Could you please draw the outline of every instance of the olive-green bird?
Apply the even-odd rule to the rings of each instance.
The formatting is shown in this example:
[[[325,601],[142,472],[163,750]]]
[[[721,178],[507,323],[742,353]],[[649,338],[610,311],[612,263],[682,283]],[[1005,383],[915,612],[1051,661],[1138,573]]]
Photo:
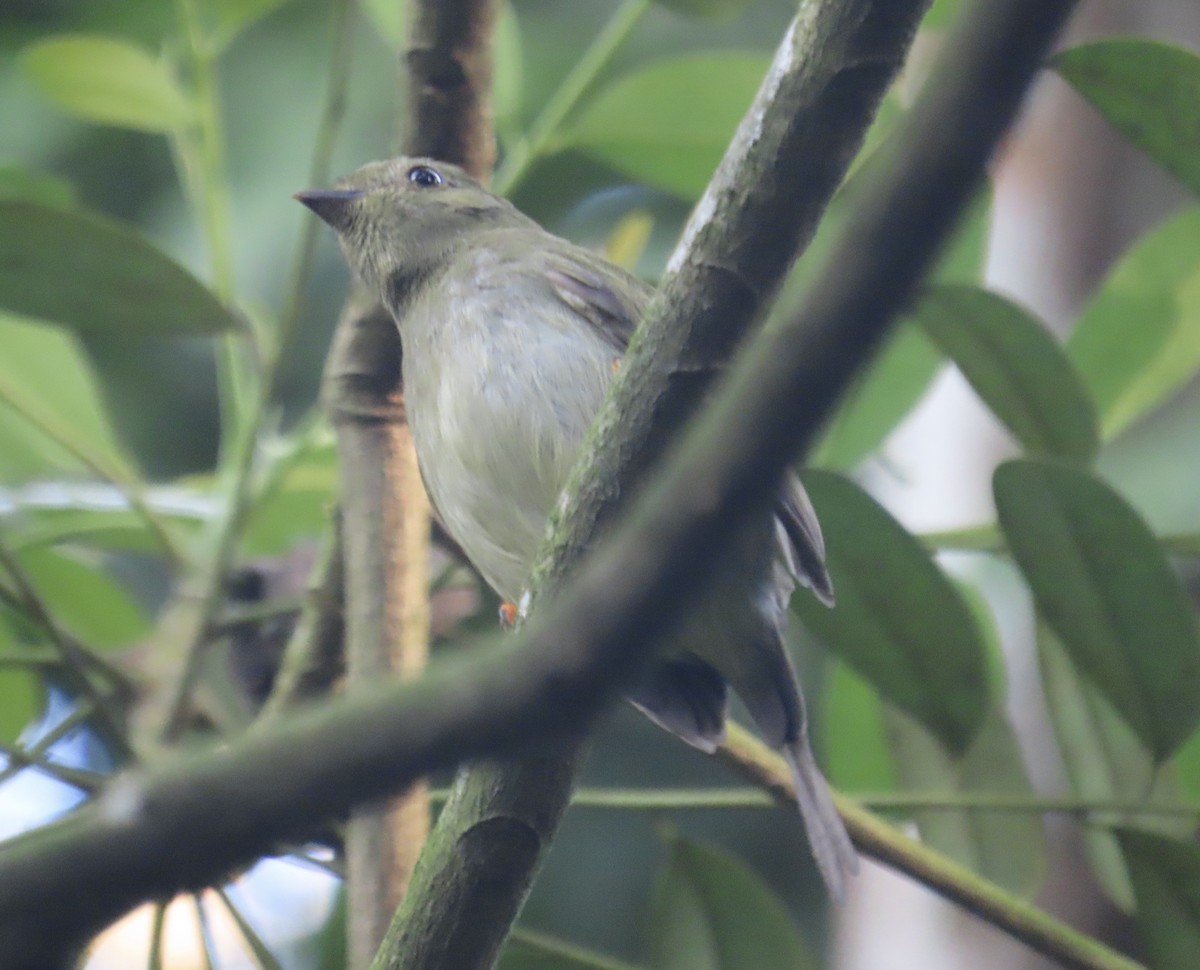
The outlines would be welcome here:
[[[646,284],[597,255],[549,233],[454,166],[424,158],[400,158],[368,164],[330,189],[302,192],[296,196],[336,231],[350,266],[390,309],[401,335],[406,409],[423,478],[437,516],[488,583],[508,602],[520,601],[553,508],[652,291]],[[833,603],[819,523],[798,479],[791,474],[781,489],[775,517],[741,541],[737,565],[684,625],[645,682],[627,695],[650,718],[698,748],[711,752],[723,738],[728,684],[742,698],[767,741],[787,755],[815,859],[833,897],[840,898],[858,860],[809,746],[801,690],[783,642],[788,600],[799,583],[825,603]]]

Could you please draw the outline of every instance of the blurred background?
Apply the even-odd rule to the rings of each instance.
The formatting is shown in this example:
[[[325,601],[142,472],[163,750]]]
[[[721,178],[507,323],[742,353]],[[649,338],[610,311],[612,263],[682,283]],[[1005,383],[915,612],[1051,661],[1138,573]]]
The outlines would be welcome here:
[[[626,960],[644,963],[653,892],[675,832],[720,845],[748,863],[784,901],[814,951],[829,945],[829,966],[850,970],[960,967],[1030,970],[1050,965],[909,882],[871,865],[846,908],[829,915],[797,820],[783,812],[751,808],[660,813],[580,807],[570,811],[521,920],[524,925]],[[1065,334],[1100,281],[1130,242],[1186,203],[1184,189],[1125,143],[1062,80],[1044,76],[996,165],[986,237],[986,280]],[[83,122],[56,107],[29,75],[21,50],[50,35],[79,32],[118,36],[155,52],[178,43],[175,5],[131,0],[7,0],[0,8],[0,170],[19,169],[64,179],[81,205],[130,224],[205,281],[210,270],[201,232],[186,202],[167,140],[160,135]],[[277,312],[302,221],[309,217],[290,195],[306,185],[330,59],[330,5],[316,0],[272,3],[233,40],[220,58],[220,93],[226,124],[236,290],[243,305]],[[935,360],[909,414],[868,459],[853,463],[860,479],[908,528],[932,532],[992,521],[990,470],[1016,448],[957,372]],[[211,474],[218,451],[219,413],[212,341],[199,338],[150,339],[91,334],[82,342],[121,440],[151,481],[182,483]],[[594,146],[567,144],[530,164],[513,193],[514,202],[553,231],[587,244],[619,248],[633,233],[636,268],[651,280],[662,266],[694,199],[692,174],[644,184]],[[503,158],[618,7],[611,1],[512,0],[499,41],[497,121]],[[1200,450],[1195,447],[1200,391],[1194,385],[1105,445],[1099,467],[1158,529],[1197,530]],[[732,112],[735,121],[795,9],[787,0],[753,0],[729,19],[699,19],[653,5],[594,81],[593,92],[658,62],[701,52],[745,61],[752,83]],[[995,613],[1007,667],[1008,709],[1034,789],[1055,794],[1066,784],[1039,685],[1028,596],[1009,565],[955,553],[943,563],[983,591]],[[334,152],[335,174],[394,152],[402,103],[397,56],[404,4],[372,0],[356,20],[345,114]],[[336,881],[318,866],[281,861],[262,866],[233,886],[262,936],[278,945],[286,966],[337,966],[339,948],[322,928],[336,908]],[[584,774],[587,786],[730,786],[727,773],[622,707],[605,720]],[[287,349],[281,391],[281,435],[310,412],[348,278],[330,234],[322,233],[296,336]],[[1051,817],[1039,902],[1089,930],[1126,943],[1129,924],[1093,879],[1076,828]],[[1137,33],[1200,47],[1200,7],[1192,0],[1087,0],[1074,22],[1070,41]],[[29,771],[0,785],[0,834],[9,835],[69,807],[80,796]],[[186,900],[167,920],[170,968],[204,965],[188,935],[230,933],[226,909],[212,899],[199,910]],[[152,926],[148,912],[118,929],[94,958],[95,967],[132,966],[145,957]],[[113,567],[142,609],[162,599],[161,578],[134,554]],[[84,731],[57,739],[56,758],[97,772],[110,767]],[[280,554],[313,538],[332,476],[325,475],[306,492],[312,535],[282,534],[260,550]],[[828,683],[837,672],[798,634],[796,646],[810,683]],[[942,37],[935,27],[922,36],[905,83],[913,85]],[[22,739],[44,735],[64,718],[53,693]],[[213,941],[221,967],[255,966],[253,958]],[[0,485],[0,515],[19,489],[50,486],[42,479]],[[715,152],[702,155],[700,187],[730,130],[717,127]],[[855,790],[834,759],[832,780]],[[819,743],[835,729],[817,717]]]

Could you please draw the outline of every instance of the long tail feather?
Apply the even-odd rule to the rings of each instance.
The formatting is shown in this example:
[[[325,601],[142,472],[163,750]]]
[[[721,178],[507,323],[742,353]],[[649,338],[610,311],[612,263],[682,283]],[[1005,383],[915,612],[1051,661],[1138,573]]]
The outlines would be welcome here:
[[[805,825],[813,856],[833,900],[840,903],[845,897],[848,880],[857,873],[859,865],[858,856],[834,804],[826,781],[815,761],[806,737],[802,736],[786,745],[784,753],[792,773],[799,809]]]

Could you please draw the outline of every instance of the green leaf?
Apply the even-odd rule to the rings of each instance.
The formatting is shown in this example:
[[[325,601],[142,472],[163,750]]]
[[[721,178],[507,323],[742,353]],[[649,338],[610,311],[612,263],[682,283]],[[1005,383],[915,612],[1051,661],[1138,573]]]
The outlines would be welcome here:
[[[0,199],[0,308],[78,329],[128,335],[209,334],[237,328],[237,322],[229,311],[193,276],[129,228],[96,215],[66,211],[26,201]]]
[[[1067,342],[1067,352],[1090,391],[1100,417],[1102,436],[1110,439],[1182,388],[1200,367],[1200,206],[1170,219],[1140,239],[1112,271],[1078,321]]]
[[[821,739],[824,757],[821,761],[835,787],[848,791],[886,792],[897,789],[897,772],[888,740],[883,704],[874,688],[844,663],[836,662],[827,679],[823,708]]]
[[[753,0],[656,0],[661,5],[676,12],[689,16],[720,21],[727,21],[735,19]]]
[[[698,197],[705,188],[740,120],[751,103],[769,65],[769,60],[755,54],[690,54],[659,61],[617,79],[585,105],[575,122],[567,127],[555,148],[576,147],[614,167],[629,177],[690,200]]]
[[[404,43],[406,28],[405,16],[406,4],[398,3],[393,0],[361,0],[361,8],[385,43],[394,50],[400,50]]]
[[[28,670],[0,664],[0,742],[13,743],[37,714],[42,702],[42,688],[38,677]],[[8,623],[4,611],[0,609],[0,655],[18,653],[22,647]]]
[[[21,565],[54,619],[79,639],[91,646],[102,648],[125,647],[149,632],[150,624],[145,614],[134,602],[126,588],[97,563],[82,556],[48,548],[23,549],[18,555]]]
[[[243,553],[252,556],[278,555],[287,551],[299,540],[313,537],[328,527],[330,507],[336,493],[338,478],[335,448],[331,436],[326,433],[322,440],[311,444],[300,443],[300,451],[289,458],[288,467],[283,470],[273,489],[254,504],[243,534]]]
[[[1200,848],[1194,840],[1172,839],[1133,829],[1125,829],[1118,833],[1121,850],[1129,868],[1137,903],[1136,919],[1139,931],[1154,970],[1193,970],[1200,950]]]
[[[215,44],[218,49],[223,48],[240,33],[256,22],[283,6],[289,0],[209,0],[213,10],[215,22]]]
[[[863,375],[852,387],[814,450],[811,460],[814,465],[847,471],[853,469],[878,448],[896,426],[924,395],[943,362],[941,353],[922,331],[905,320],[900,322]]]
[[[939,29],[948,27],[958,13],[961,6],[960,0],[935,0],[922,21],[922,27]]]
[[[812,632],[879,690],[881,696],[921,721],[951,753],[963,753],[981,728],[990,705],[985,649],[980,631],[962,595],[929,556],[928,552],[869,496],[850,480],[829,472],[810,470],[803,477],[822,523],[837,605],[829,610],[804,593],[793,597],[792,606]]]
[[[1039,321],[1022,308],[996,294],[975,287],[950,285],[934,287],[923,295],[913,314],[917,323],[962,372],[982,400],[1030,452],[1086,462],[1093,458],[1099,445],[1094,410],[1080,380],[1059,344]]]
[[[74,336],[57,329],[24,321],[0,313],[0,407],[0,481],[27,478],[54,468],[81,469],[80,455],[84,455],[128,480],[136,479],[108,421],[93,375]],[[7,444],[22,450],[10,454]]]
[[[49,99],[68,112],[86,121],[151,132],[170,133],[186,125],[193,119],[193,105],[170,70],[150,53],[126,41],[104,37],[79,34],[54,36],[34,43],[25,49],[22,59],[25,75]]]
[[[995,472],[993,487],[1000,523],[1013,555],[1029,583],[1039,611],[1063,643],[1079,670],[1092,680],[1161,763],[1200,723],[1200,637],[1189,599],[1156,539],[1134,510],[1106,484],[1080,470],[1047,462],[1027,460],[1004,463]]]
[[[76,201],[74,188],[68,181],[45,173],[32,171],[16,166],[0,166],[0,199],[21,199],[59,208],[70,208]]]
[[[1091,43],[1060,52],[1051,61],[1052,66],[1088,100],[1116,129],[1200,197],[1200,56],[1185,48],[1146,39],[1122,38]]]
[[[812,464],[849,471],[876,450],[925,394],[943,362],[942,354],[920,329],[904,319],[892,333],[865,372],[853,385],[814,451]],[[981,278],[990,221],[991,192],[983,192],[973,203],[931,278],[943,283],[973,283]],[[815,237],[788,283],[788,288],[811,286],[816,269],[820,267],[838,227],[845,223],[867,177],[856,171],[831,205]],[[861,166],[864,172],[873,166],[870,160]]]
[[[1071,791],[1079,797],[1099,801],[1142,796],[1157,803],[1178,802],[1178,794],[1170,778],[1161,769],[1157,771],[1148,751],[1095,686],[1080,677],[1062,644],[1044,622],[1039,622],[1037,636],[1038,660],[1050,719],[1061,753]],[[1102,888],[1118,907],[1128,912],[1133,910],[1133,894],[1127,869],[1113,834],[1096,825],[1084,827],[1083,837],[1091,865]],[[1188,819],[1113,814],[1093,815],[1096,822],[1152,825],[1183,835],[1190,829]]]
[[[657,888],[651,916],[651,950],[655,967],[661,970],[799,970],[816,967],[783,904],[762,879],[741,861],[718,849],[683,840],[672,840],[667,868]]]
[[[504,948],[497,966],[497,970],[640,970],[635,966],[540,933],[535,933],[522,928],[516,928]]]
[[[1034,795],[1011,728],[999,710],[991,710],[975,739],[959,759],[951,758],[928,732],[901,712],[891,709],[887,718],[894,756],[906,788],[928,794],[959,794]],[[979,810],[918,809],[913,812],[922,840],[1013,893],[1031,898],[1046,874],[1045,847],[1040,817],[1034,814]]]
[[[498,12],[494,37],[492,99],[495,126],[502,135],[516,134],[513,129],[519,122],[523,102],[524,86],[524,59],[520,24],[514,6],[509,2],[501,2]]]

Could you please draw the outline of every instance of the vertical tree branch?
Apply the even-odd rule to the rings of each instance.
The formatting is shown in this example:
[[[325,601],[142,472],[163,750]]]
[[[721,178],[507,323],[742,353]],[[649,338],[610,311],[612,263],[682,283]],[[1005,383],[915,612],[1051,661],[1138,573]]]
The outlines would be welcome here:
[[[403,409],[399,335],[389,313],[362,297],[349,300],[339,323],[327,369],[326,398],[337,432],[342,490],[347,612],[347,669],[350,689],[389,674],[412,676],[424,668],[428,645],[428,575],[429,510]],[[495,158],[490,103],[491,39],[497,8],[496,0],[425,0],[415,4],[406,63],[408,75],[408,119],[403,142],[407,151],[455,162],[486,179]],[[424,786],[419,783],[392,802],[386,814],[369,810],[356,814],[346,832],[349,967],[367,966],[405,889],[429,826],[429,808]]]
[[[628,390],[599,432],[619,444],[595,455],[587,492],[569,515],[569,530],[556,535],[552,561],[534,588],[553,586],[577,562],[602,517],[607,516],[690,411],[778,285],[802,244],[807,241],[857,150],[878,105],[904,59],[928,0],[813,0],[803,6],[781,44],[772,67],[709,188],[696,209],[640,341],[643,353],[631,349],[619,381]],[[375,970],[481,970],[491,967],[523,900],[569,796],[583,741],[576,738],[524,761],[467,768],[459,778],[414,873],[413,882],[374,963]],[[523,845],[520,854],[502,848],[503,840]]]

